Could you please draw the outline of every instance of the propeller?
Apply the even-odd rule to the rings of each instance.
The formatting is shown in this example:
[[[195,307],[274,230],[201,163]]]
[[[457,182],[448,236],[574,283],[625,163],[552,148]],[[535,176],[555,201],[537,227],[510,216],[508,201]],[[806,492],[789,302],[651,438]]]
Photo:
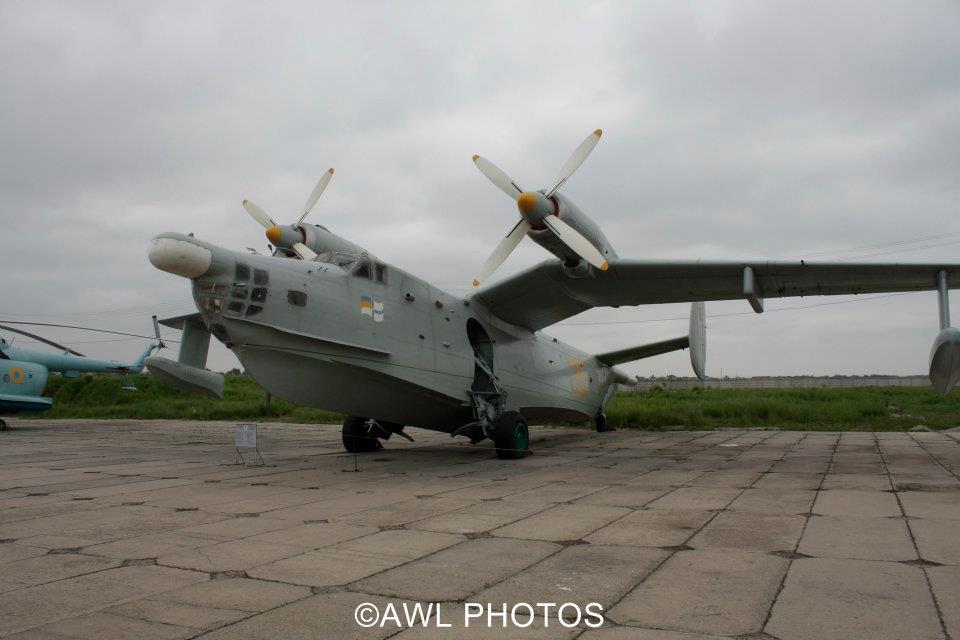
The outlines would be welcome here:
[[[302,243],[305,237],[301,229],[301,225],[316,204],[332,178],[335,169],[330,168],[321,177],[307,199],[296,223],[289,226],[281,226],[260,207],[250,200],[244,200],[242,204],[247,213],[266,230],[266,236],[275,247],[293,252],[301,259],[310,260],[318,255]]]
[[[481,267],[479,274],[473,281],[474,288],[495,272],[532,228],[545,228],[551,232],[572,251],[588,263],[601,270],[607,270],[608,264],[602,253],[584,236],[557,216],[551,198],[567,181],[583,163],[596,145],[602,135],[602,131],[597,129],[586,137],[563,165],[552,187],[544,192],[526,191],[506,173],[488,160],[478,155],[473,156],[473,160],[479,170],[497,187],[516,201],[521,219],[497,246]]]
[[[23,335],[49,345],[68,353],[76,356],[85,357],[83,354],[46,338],[29,332],[4,325],[0,325],[0,329],[2,329]]]

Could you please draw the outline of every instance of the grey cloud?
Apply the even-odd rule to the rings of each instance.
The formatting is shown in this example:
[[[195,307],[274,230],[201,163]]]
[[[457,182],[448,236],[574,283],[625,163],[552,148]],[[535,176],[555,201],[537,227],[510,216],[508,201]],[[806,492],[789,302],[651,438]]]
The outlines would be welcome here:
[[[623,256],[658,258],[784,257],[941,233],[955,233],[960,115],[960,9],[951,2],[757,2],[715,3],[287,3],[279,10],[265,3],[93,3],[19,2],[0,5],[0,127],[0,217],[4,260],[16,270],[4,279],[5,313],[80,320],[122,330],[147,330],[151,304],[166,312],[190,308],[183,282],[152,269],[144,257],[148,240],[163,229],[190,231],[228,247],[264,247],[262,232],[241,210],[240,200],[250,197],[280,219],[293,218],[320,172],[333,165],[338,171],[312,218],[395,263],[462,294],[481,261],[517,217],[512,204],[475,171],[469,156],[481,152],[531,188],[546,186],[580,138],[600,126],[605,138],[564,191],[600,222]],[[799,311],[715,319],[710,326],[710,373],[882,372],[921,372],[936,325],[933,297],[918,295]],[[551,332],[589,350],[610,348],[682,332],[684,321],[660,323],[555,327]],[[588,311],[578,322],[684,316],[685,307]],[[689,373],[683,353],[631,365],[634,372]],[[955,261],[959,244],[872,259]],[[504,267],[504,275],[547,257],[528,242]],[[128,342],[96,344],[104,355],[124,358],[137,350]],[[54,337],[84,341],[92,336],[51,329]],[[741,303],[710,305],[714,313],[745,310]],[[212,363],[232,367],[232,356],[220,349]]]

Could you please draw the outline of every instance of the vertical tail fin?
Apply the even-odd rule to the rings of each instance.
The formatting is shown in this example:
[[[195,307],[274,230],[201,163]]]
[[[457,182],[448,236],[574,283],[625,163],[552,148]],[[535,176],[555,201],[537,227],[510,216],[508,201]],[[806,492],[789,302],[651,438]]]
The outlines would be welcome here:
[[[145,359],[152,354],[154,350],[160,348],[160,342],[152,341],[145,351],[133,362],[128,366],[130,373],[140,373],[143,368]]]

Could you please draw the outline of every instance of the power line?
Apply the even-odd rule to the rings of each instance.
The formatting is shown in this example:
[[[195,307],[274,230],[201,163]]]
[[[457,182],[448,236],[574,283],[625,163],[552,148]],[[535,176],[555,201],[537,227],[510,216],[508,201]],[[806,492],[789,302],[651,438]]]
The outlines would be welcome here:
[[[851,303],[863,302],[911,294],[917,292],[901,292],[854,299],[785,307],[765,310],[765,313],[771,313],[785,311],[810,309],[816,307],[828,306]],[[689,320],[688,316],[681,317],[615,321],[576,322],[572,323],[559,323],[552,326],[583,326],[651,323],[684,320]],[[708,319],[737,316],[756,315],[754,311],[745,311],[708,315]]]
[[[865,245],[843,249],[830,250],[785,257],[785,259],[817,257],[829,255],[852,253],[857,251],[910,244],[934,240],[942,240],[955,237],[960,236],[960,233],[952,233],[948,234],[938,234],[894,241]]]
[[[73,329],[112,334],[151,340],[155,340],[157,336],[149,336],[137,334],[79,326],[47,323],[29,322],[5,320],[0,320],[1,323],[36,326],[40,326]],[[170,342],[178,343],[180,341],[175,341],[171,340]]]

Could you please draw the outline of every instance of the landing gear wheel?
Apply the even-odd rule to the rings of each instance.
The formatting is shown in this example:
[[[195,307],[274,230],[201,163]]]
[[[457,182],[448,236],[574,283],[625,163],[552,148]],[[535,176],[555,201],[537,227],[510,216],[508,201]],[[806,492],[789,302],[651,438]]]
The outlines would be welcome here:
[[[502,414],[494,424],[494,441],[498,458],[505,459],[518,459],[527,455],[529,440],[528,427],[526,421],[520,413],[515,411],[509,411]]]
[[[374,452],[383,448],[379,440],[374,436],[370,435],[367,423],[367,418],[356,416],[348,416],[343,423],[342,432],[342,439],[345,450],[350,453]]]
[[[4,431],[6,430],[8,425],[7,424],[4,420],[0,419],[0,431]]]
[[[616,429],[608,426],[607,418],[606,418],[605,414],[601,413],[595,417],[595,423],[596,431],[599,433],[616,431]]]

